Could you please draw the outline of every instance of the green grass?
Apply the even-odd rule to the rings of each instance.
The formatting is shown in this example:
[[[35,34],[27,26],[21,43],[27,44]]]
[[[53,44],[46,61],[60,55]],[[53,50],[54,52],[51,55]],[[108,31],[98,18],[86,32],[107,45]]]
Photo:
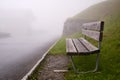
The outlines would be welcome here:
[[[65,49],[65,37],[62,37],[57,43],[49,52],[49,54],[54,54],[52,55],[60,54],[64,54],[66,50]]]
[[[105,17],[109,15],[111,15],[115,13],[120,11],[119,7],[120,7],[119,3],[120,5],[120,0],[107,0],[104,2],[102,2],[89,7],[83,11],[79,13],[73,17],[74,19],[77,18],[91,20],[100,20]]]
[[[98,73],[79,74],[74,74],[73,70],[71,69],[66,75],[65,73],[66,80],[119,80],[120,78],[120,53],[119,55],[120,51],[120,15],[118,14],[114,15],[108,16],[104,19],[105,23],[104,34],[102,44],[101,54],[100,57],[100,61]],[[79,69],[84,71],[86,70],[93,69],[95,65],[95,55],[90,55],[92,56],[86,56],[74,57],[75,63]],[[53,54],[61,53],[65,54],[65,38],[66,37],[62,38],[61,39],[56,45],[50,52]],[[77,33],[78,34],[75,34],[71,36],[68,37],[80,37],[81,35]],[[70,68],[72,68],[71,64],[69,67]]]

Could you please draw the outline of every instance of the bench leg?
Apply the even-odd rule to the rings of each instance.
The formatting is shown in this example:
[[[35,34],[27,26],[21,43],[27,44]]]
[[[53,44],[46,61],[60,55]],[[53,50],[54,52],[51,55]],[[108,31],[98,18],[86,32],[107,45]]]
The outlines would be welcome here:
[[[96,60],[96,66],[94,70],[92,71],[95,72],[98,70],[99,60],[100,53],[97,53]]]
[[[77,72],[77,71],[76,67],[74,63],[74,61],[72,57],[73,56],[70,56],[72,64],[73,69],[76,74]]]
[[[83,72],[79,72],[76,67],[72,56],[70,56],[72,64],[73,69],[75,73],[83,73],[96,72],[98,69],[99,59],[99,55],[101,54],[97,53],[96,60],[96,65],[94,70]]]

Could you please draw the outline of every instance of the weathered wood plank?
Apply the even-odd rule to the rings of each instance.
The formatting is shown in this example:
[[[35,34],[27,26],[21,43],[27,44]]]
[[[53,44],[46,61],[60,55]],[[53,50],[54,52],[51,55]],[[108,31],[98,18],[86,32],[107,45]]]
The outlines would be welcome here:
[[[73,41],[75,45],[78,52],[79,53],[88,52],[88,51],[81,42],[77,39],[73,39]]]
[[[54,72],[59,73],[69,72],[67,71],[69,70],[54,70]]]
[[[93,45],[89,42],[83,38],[78,39],[82,42],[89,51],[95,51],[99,49]]]
[[[72,41],[72,39],[66,39],[66,52],[69,53],[77,53],[76,49]]]
[[[83,28],[87,30],[92,30],[103,31],[104,23],[103,21],[98,21],[96,22],[92,22],[83,24]]]
[[[82,34],[83,34],[89,37],[98,41],[101,41],[102,39],[102,32],[95,31],[87,30],[82,29]]]

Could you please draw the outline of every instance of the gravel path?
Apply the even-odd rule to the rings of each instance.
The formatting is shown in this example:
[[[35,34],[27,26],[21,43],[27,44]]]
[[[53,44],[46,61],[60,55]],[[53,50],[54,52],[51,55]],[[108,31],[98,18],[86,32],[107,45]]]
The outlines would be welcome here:
[[[68,68],[68,62],[69,64],[68,57],[65,55],[48,55],[47,59],[46,57],[46,62],[43,69],[40,71],[39,72],[39,76],[38,80],[64,80],[64,73],[62,72],[54,72],[54,70],[67,70]]]

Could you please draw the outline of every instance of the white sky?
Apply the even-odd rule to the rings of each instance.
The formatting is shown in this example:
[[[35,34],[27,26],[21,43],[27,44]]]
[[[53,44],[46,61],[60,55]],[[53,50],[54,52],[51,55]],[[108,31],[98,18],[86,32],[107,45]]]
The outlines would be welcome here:
[[[98,3],[102,1],[106,1],[104,0],[0,0],[0,8],[13,9],[25,8],[32,9],[33,13],[37,16],[37,21],[33,23],[33,27],[32,28],[37,30],[39,29],[48,30],[52,30],[58,32],[62,32],[64,21],[69,17],[71,17],[87,8],[88,7],[94,4]]]

